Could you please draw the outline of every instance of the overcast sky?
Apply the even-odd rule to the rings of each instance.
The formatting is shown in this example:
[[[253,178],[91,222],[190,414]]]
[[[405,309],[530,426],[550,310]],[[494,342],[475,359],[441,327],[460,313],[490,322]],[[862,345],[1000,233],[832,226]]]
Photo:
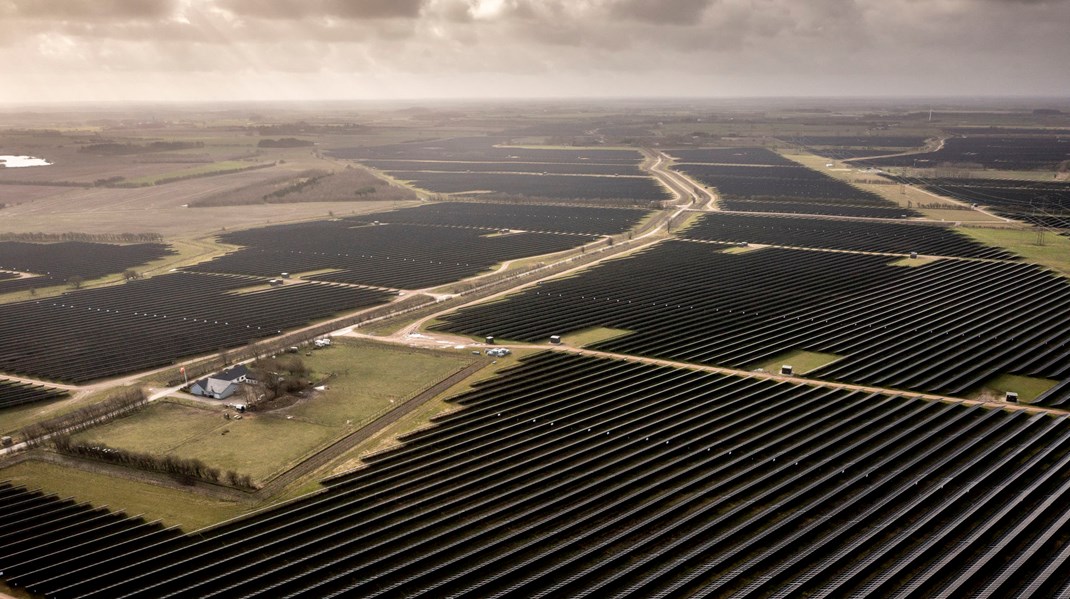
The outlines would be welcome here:
[[[1070,96],[1070,0],[0,0],[0,102],[32,103],[83,100],[239,100],[530,97],[627,97],[1042,95]]]

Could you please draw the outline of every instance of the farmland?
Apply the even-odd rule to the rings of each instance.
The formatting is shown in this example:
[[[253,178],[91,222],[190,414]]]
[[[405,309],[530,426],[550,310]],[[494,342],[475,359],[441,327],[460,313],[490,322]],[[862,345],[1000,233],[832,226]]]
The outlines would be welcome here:
[[[323,383],[321,390],[307,390],[291,406],[280,400],[266,402],[261,410],[245,413],[243,420],[225,420],[221,414],[227,410],[223,402],[159,402],[140,412],[76,435],[73,440],[136,452],[145,452],[161,457],[168,455],[201,460],[213,467],[250,475],[255,483],[261,484],[331,442],[359,429],[384,413],[467,365],[470,356],[456,352],[431,352],[371,343],[353,343],[338,339],[331,347],[302,358],[302,365],[309,369],[309,379]]]
[[[319,202],[390,201],[411,201],[417,198],[411,190],[389,184],[360,168],[348,168],[338,171],[318,170],[314,169],[248,185],[235,190],[229,190],[192,201],[189,206],[198,208],[209,207],[268,204]]]
[[[545,283],[501,302],[469,308],[443,318],[441,330],[539,343],[554,335],[594,327],[625,329],[634,333],[593,345],[598,350],[744,368],[797,349],[847,356],[831,365],[811,372],[810,377],[868,385],[954,395],[966,394],[998,375],[1009,373],[1061,380],[1070,377],[1070,366],[1064,356],[1070,342],[1070,324],[1064,318],[1070,302],[1070,282],[1036,266],[1006,262],[938,261],[913,268],[892,267],[887,256],[767,249],[737,254],[722,253],[717,246],[671,241],[629,258],[605,263],[579,276]],[[842,289],[841,277],[851,272],[851,289]]]
[[[192,536],[133,533],[124,547],[87,534],[93,544],[81,552],[2,553],[4,576],[36,592],[65,596],[272,595],[372,594],[458,596],[572,594],[768,594],[779,592],[844,595],[905,593],[970,595],[986,591],[1007,597],[1027,587],[1049,596],[1065,582],[1063,503],[1070,489],[1070,431],[1066,419],[926,401],[885,394],[828,389],[617,361],[544,353],[455,400],[466,409],[440,419],[437,428],[411,435],[403,448],[376,457],[368,468],[329,481],[329,491]],[[63,503],[6,488],[3,492],[48,514],[62,513]],[[38,529],[42,549],[59,548],[72,532],[46,525]],[[28,525],[2,513],[21,536]],[[82,522],[87,510],[69,510]]]
[[[73,291],[57,298],[0,305],[0,371],[78,383],[171,364],[179,358],[242,345],[336,313],[385,303],[390,297],[385,291],[315,283],[301,283],[254,293],[230,294],[244,287],[263,284],[263,278],[176,273],[104,288]]]
[[[489,230],[403,224],[371,225],[355,221],[337,220],[259,228],[223,235],[222,241],[245,247],[237,252],[188,268],[200,272],[231,273],[277,277],[281,272],[298,273],[336,268],[338,272],[309,275],[316,280],[352,283],[400,289],[416,289],[437,286],[481,273],[502,261],[571,249],[594,240],[587,236],[546,233],[522,233],[495,235]]]

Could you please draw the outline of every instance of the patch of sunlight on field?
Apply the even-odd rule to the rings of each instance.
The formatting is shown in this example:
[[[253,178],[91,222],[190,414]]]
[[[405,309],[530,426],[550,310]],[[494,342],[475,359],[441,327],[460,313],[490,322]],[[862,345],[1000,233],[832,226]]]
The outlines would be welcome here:
[[[232,518],[248,510],[249,506],[235,502],[216,499],[179,490],[107,475],[92,473],[51,463],[27,461],[1,470],[0,480],[8,480],[13,484],[91,503],[96,506],[106,506],[113,511],[122,511],[129,515],[142,515],[148,521],[159,519],[167,526],[178,525],[188,532]]]
[[[1000,229],[978,228],[961,228],[960,232],[982,243],[1008,249],[1031,262],[1052,268],[1066,275],[1070,275],[1070,238],[1046,232],[1041,235],[1034,229]]]
[[[630,335],[633,331],[628,330],[603,327],[593,327],[560,336],[562,343],[575,347],[584,347],[626,335]]]
[[[1007,392],[1016,392],[1019,396],[1019,402],[1026,403],[1031,403],[1039,396],[1056,385],[1058,381],[1040,378],[1005,374],[985,382],[981,390],[976,394],[978,398],[1003,400]]]
[[[794,375],[802,375],[828,365],[842,358],[840,355],[800,350],[797,350],[783,354],[749,368],[753,370],[760,369],[766,372],[779,373],[782,365],[792,365]]]
[[[922,266],[933,263],[941,259],[938,257],[925,257],[911,258],[907,257],[888,263],[889,266],[912,267]]]

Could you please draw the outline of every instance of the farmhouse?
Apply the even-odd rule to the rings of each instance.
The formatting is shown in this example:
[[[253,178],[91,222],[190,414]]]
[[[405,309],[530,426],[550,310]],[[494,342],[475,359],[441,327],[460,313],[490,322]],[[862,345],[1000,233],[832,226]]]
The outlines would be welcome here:
[[[248,379],[248,369],[243,365],[239,365],[195,382],[190,387],[190,393],[200,396],[211,397],[215,399],[225,399],[234,393],[240,384]]]

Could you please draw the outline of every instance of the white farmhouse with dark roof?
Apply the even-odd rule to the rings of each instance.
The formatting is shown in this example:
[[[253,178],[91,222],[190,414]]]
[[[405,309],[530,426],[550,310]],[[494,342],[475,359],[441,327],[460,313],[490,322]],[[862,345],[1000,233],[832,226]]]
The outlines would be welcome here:
[[[195,395],[209,397],[216,399],[225,399],[237,391],[239,385],[247,380],[249,372],[245,365],[239,365],[212,375],[206,378],[195,381],[190,387],[189,392]]]

